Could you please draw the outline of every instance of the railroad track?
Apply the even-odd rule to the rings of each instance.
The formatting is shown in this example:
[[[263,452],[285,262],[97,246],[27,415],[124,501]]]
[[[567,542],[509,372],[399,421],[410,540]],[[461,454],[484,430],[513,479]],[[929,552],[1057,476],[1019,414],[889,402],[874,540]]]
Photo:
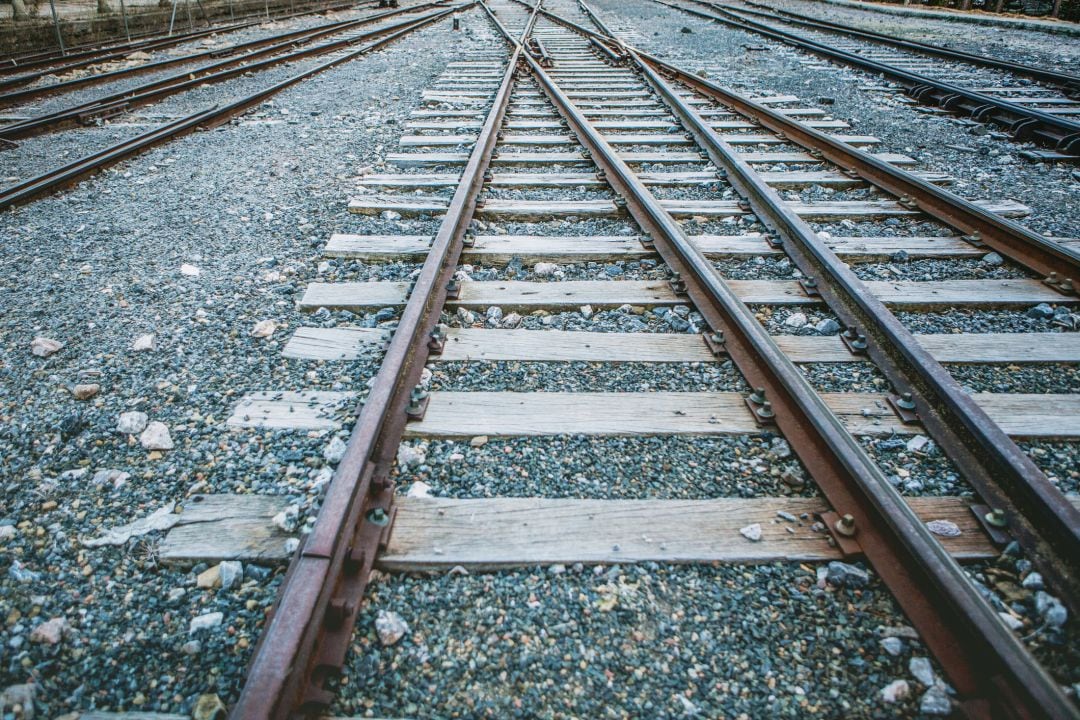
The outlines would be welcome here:
[[[1077,76],[1004,63],[892,39],[877,34],[850,29],[838,24],[809,20],[791,13],[757,9],[758,5],[722,5],[706,0],[655,0],[662,5],[763,36],[810,53],[878,75],[896,85],[921,104],[1004,127],[1015,140],[1035,142],[1050,149],[1024,151],[1024,156],[1031,160],[1075,162],[1080,153],[1080,103],[1075,96]],[[1042,84],[1023,83],[1020,76],[1038,75]]]
[[[158,82],[124,99],[111,98],[52,114],[20,127],[27,132],[40,130],[44,127],[62,125],[87,114],[99,116],[124,112],[133,107],[210,82],[223,80],[277,64],[314,57],[325,58],[318,64],[255,92],[175,119],[140,135],[125,140],[0,190],[0,209],[6,209],[70,185],[109,166],[188,133],[218,127],[283,90],[326,70],[374,51],[418,29],[467,7],[470,3],[453,5],[441,1],[391,11],[394,18],[383,13],[375,27],[365,28],[366,20],[327,33],[344,31],[343,38],[267,58],[241,67],[232,67],[191,80],[187,75],[169,79],[166,85],[158,87]]]
[[[457,568],[463,572],[557,564],[647,562],[700,564],[864,558],[889,589],[954,688],[928,687],[923,701],[976,717],[1077,717],[1077,708],[1013,632],[952,556],[989,561],[1014,540],[1065,604],[1076,600],[1078,511],[1016,442],[1038,437],[1075,441],[1080,397],[1068,391],[1038,395],[968,393],[953,375],[960,364],[1038,368],[1080,361],[1077,333],[1010,333],[1009,319],[1043,303],[1066,325],[1076,307],[1077,243],[1043,238],[1001,216],[1024,212],[1016,204],[970,203],[938,187],[949,178],[901,171],[910,158],[856,149],[876,143],[789,96],[744,98],[637,50],[612,35],[588,6],[551,1],[557,12],[502,1],[484,4],[512,49],[450,64],[387,161],[398,171],[366,174],[348,207],[386,234],[334,234],[323,252],[341,264],[402,263],[401,280],[319,282],[308,285],[299,306],[324,321],[340,310],[366,315],[365,324],[323,322],[299,329],[283,350],[297,361],[337,362],[384,351],[382,367],[363,393],[270,389],[242,398],[229,422],[233,427],[325,432],[349,423],[349,408],[364,399],[314,525],[297,551],[254,656],[234,718],[357,710],[355,695],[334,705],[334,692],[370,679],[371,630],[353,631],[374,567],[390,573]],[[805,505],[786,497],[755,497],[668,502],[632,488],[639,477],[619,477],[616,492],[568,489],[558,472],[537,480],[545,491],[496,494],[447,486],[449,498],[429,498],[418,484],[397,488],[397,481],[420,477],[430,443],[454,451],[464,473],[487,442],[525,443],[526,451],[553,458],[582,437],[601,453],[615,436],[709,445],[740,437],[790,448],[798,459],[774,465],[775,477],[816,489]],[[919,496],[916,485],[893,487],[880,454],[885,440],[918,454],[929,439],[944,451],[968,499]],[[987,334],[952,335],[936,311],[943,307],[993,309]],[[463,368],[494,363],[554,368],[528,373],[511,391]],[[643,366],[669,389],[615,390],[610,380],[624,367]],[[820,375],[829,366],[874,368],[872,384]],[[988,278],[978,261],[991,251],[1010,259]],[[921,280],[929,263],[948,263],[945,280]],[[900,277],[876,280],[875,263],[887,257]],[[823,330],[803,333],[808,313]],[[173,557],[193,556],[173,541]]]
[[[197,59],[226,57],[204,65],[190,67],[172,75],[158,78],[146,83],[11,122],[0,127],[0,139],[11,141],[77,124],[91,124],[120,115],[178,93],[205,85],[218,83],[285,63],[328,54],[409,24],[417,13],[445,6],[444,1],[418,3],[399,9],[373,13],[359,18],[331,23],[246,42],[226,48],[202,52],[132,68],[0,96],[0,104],[22,102],[44,95],[69,91],[88,83],[111,81],[134,74],[179,64],[189,64]],[[397,22],[372,29],[368,27],[398,17]]]
[[[0,76],[24,73],[28,70],[50,68],[49,72],[62,72],[96,63],[119,59],[135,51],[151,51],[164,49],[212,35],[230,32],[272,21],[280,21],[303,16],[356,7],[358,3],[339,3],[324,4],[268,17],[264,10],[251,17],[230,18],[230,23],[170,34],[158,32],[131,35],[131,39],[107,41],[68,46],[62,52],[58,49],[40,50],[14,54],[0,58]],[[366,4],[377,0],[365,0]]]

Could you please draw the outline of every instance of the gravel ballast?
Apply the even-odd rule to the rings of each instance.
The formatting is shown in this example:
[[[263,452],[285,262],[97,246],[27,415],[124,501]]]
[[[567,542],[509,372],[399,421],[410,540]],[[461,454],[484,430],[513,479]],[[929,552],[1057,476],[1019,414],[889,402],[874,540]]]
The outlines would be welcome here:
[[[350,363],[302,363],[281,358],[281,345],[304,319],[293,306],[306,284],[319,278],[320,251],[331,233],[356,227],[345,206],[358,169],[376,164],[400,133],[409,112],[450,61],[489,48],[490,26],[475,9],[462,17],[462,32],[454,33],[447,18],[358,62],[348,63],[286,91],[237,124],[182,139],[124,163],[64,194],[36,202],[0,218],[8,245],[0,266],[5,313],[0,325],[3,502],[1,514],[0,611],[4,652],[0,687],[34,681],[39,717],[54,717],[72,710],[191,712],[200,694],[216,694],[225,704],[235,700],[245,665],[279,581],[276,571],[247,564],[229,589],[203,589],[195,581],[202,568],[164,567],[154,557],[159,531],[135,538],[118,547],[88,547],[82,541],[204,491],[279,494],[304,508],[313,501],[331,466],[322,454],[331,436],[266,430],[229,431],[223,423],[244,392],[268,389],[358,390],[377,369],[377,356]],[[175,448],[148,452],[135,434],[116,432],[120,414],[137,411],[166,426]],[[58,341],[63,349],[44,359],[30,353],[36,336]],[[255,323],[272,318],[279,326],[268,339],[251,336]],[[333,314],[315,322],[382,322],[387,319]],[[97,396],[77,401],[76,385],[99,384]],[[139,337],[154,335],[152,350],[132,350]],[[251,122],[267,115],[279,122]]]

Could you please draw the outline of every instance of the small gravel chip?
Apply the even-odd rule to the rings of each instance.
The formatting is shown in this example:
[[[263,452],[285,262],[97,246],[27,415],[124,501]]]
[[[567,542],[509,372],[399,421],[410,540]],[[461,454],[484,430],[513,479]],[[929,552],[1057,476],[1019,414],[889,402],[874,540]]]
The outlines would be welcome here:
[[[380,610],[375,621],[375,628],[382,646],[392,646],[399,642],[409,630],[408,625],[400,615],[392,611]]]
[[[196,640],[192,640],[185,643],[181,646],[181,650],[184,654],[192,656],[197,655],[201,652],[201,643]]]
[[[251,331],[251,336],[258,338],[268,338],[272,336],[278,327],[278,325],[276,321],[272,319],[266,319],[256,323]]]
[[[203,571],[197,575],[196,582],[197,587],[204,589],[211,589],[221,586],[221,570],[220,565],[216,565]]]
[[[156,337],[153,333],[141,335],[135,339],[131,346],[131,351],[144,352],[154,351],[156,348]]]
[[[930,660],[926,657],[912,657],[909,662],[909,671],[914,678],[924,686],[930,687],[936,684],[936,676],[933,670]]]
[[[1036,592],[1036,610],[1045,623],[1053,627],[1060,627],[1064,625],[1068,617],[1068,612],[1061,602],[1055,597],[1043,591]]]
[[[30,344],[31,351],[34,356],[45,358],[57,352],[63,348],[64,344],[58,341],[52,339],[41,337],[35,337]]]
[[[798,518],[794,515],[785,511],[778,511],[777,516],[787,521],[792,523],[797,522]]]
[[[839,587],[865,587],[869,582],[869,574],[860,567],[838,561],[831,561],[827,567],[827,579],[830,584]]]
[[[470,446],[474,448],[478,448],[483,446],[487,444],[488,440],[488,436],[484,435],[473,437],[470,441]]]
[[[91,399],[99,393],[101,389],[101,385],[94,383],[89,384],[78,384],[74,386],[72,393],[73,397],[77,400],[83,401]]]
[[[755,523],[740,529],[740,534],[744,537],[753,542],[757,542],[761,540],[762,536],[762,528],[760,524]]]
[[[132,411],[119,414],[117,428],[117,432],[128,434],[137,434],[142,432],[147,427],[148,421],[148,414],[138,411]]]
[[[140,442],[143,447],[148,450],[170,450],[174,448],[174,444],[171,438],[168,426],[159,421],[153,421],[148,424],[145,429],[140,435]]]
[[[29,640],[32,642],[53,645],[60,643],[67,627],[67,620],[63,617],[56,617],[40,624],[31,631]]]
[[[185,263],[180,266],[180,273],[185,276],[190,277],[196,277],[200,276],[201,272],[200,268],[196,266],[189,264]]]
[[[1017,631],[1023,628],[1023,622],[1018,618],[1008,612],[999,612],[998,615],[1002,621],[1010,630]]]
[[[906,449],[911,452],[920,452],[929,445],[931,441],[927,436],[921,435],[916,435],[907,441],[906,445]]]
[[[223,612],[212,612],[207,614],[199,615],[191,620],[189,626],[189,632],[194,633],[200,630],[216,628],[222,624],[224,617]]]
[[[243,576],[243,566],[241,562],[237,561],[224,561],[219,565],[220,577],[220,585],[223,590],[229,590],[242,580]]]
[[[927,529],[934,534],[943,537],[958,537],[963,533],[957,524],[951,521],[945,520],[932,520],[926,523]]]
[[[884,702],[892,704],[903,700],[910,696],[910,685],[906,680],[900,679],[892,682],[881,690],[881,697]]]
[[[882,638],[880,642],[883,649],[890,655],[896,657],[902,654],[905,648],[905,644],[900,638],[892,637]]]
[[[1048,303],[1041,303],[1029,309],[1026,313],[1027,316],[1036,319],[1051,319],[1054,315],[1054,310]]]
[[[941,685],[935,685],[927,690],[923,695],[920,701],[920,712],[927,715],[935,715],[940,716],[949,715],[952,711],[951,701],[946,690]]]
[[[407,498],[424,498],[431,497],[431,486],[423,481],[415,481],[409,488],[406,494]]]
[[[827,318],[818,322],[815,326],[816,332],[822,335],[833,335],[839,332],[841,328],[838,322],[831,318]]]
[[[1044,581],[1040,573],[1036,572],[1030,572],[1023,580],[1021,584],[1025,588],[1031,590],[1044,590]]]
[[[204,694],[199,696],[192,711],[192,720],[222,720],[226,717],[227,710],[220,698],[215,694]]]

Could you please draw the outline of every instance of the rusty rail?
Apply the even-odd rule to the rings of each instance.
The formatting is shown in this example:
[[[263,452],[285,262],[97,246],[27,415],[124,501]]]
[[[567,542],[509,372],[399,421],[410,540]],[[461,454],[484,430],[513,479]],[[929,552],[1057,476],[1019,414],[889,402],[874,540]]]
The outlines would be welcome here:
[[[414,18],[373,30],[358,37],[348,37],[252,62],[258,58],[283,52],[301,43],[309,43],[320,38],[337,34],[396,16],[435,8],[444,4],[447,0],[434,0],[400,10],[391,11],[365,18],[317,27],[298,37],[293,32],[275,39],[286,38],[275,44],[198,68],[182,72],[122,91],[0,127],[0,138],[8,140],[23,138],[60,128],[75,123],[87,123],[94,119],[120,114],[192,88],[224,81],[247,73],[256,72],[277,65],[326,54],[373,37],[408,25]]]
[[[257,645],[240,698],[231,716],[237,720],[289,718],[294,711],[306,713],[324,711],[333,696],[322,686],[343,664],[374,558],[393,523],[393,488],[389,479],[398,445],[408,418],[422,414],[427,399],[417,386],[429,353],[441,351],[442,338],[435,327],[458,261],[510,97],[519,60],[524,54],[519,43],[513,52],[494,101],[453,196],[350,437],[345,454],[329,486],[314,527],[291,564],[270,619]],[[526,35],[535,19],[533,12],[525,29]]]
[[[267,88],[224,105],[213,106],[81,158],[61,167],[50,170],[0,191],[0,210],[24,203],[54,190],[69,186],[90,175],[160,144],[200,129],[209,129],[219,126],[279,92],[314,75],[377,49],[419,28],[449,15],[458,9],[468,6],[470,2],[430,14],[410,21],[394,31],[378,30],[364,37],[383,36],[364,46],[279,82]]]
[[[286,49],[296,44],[308,42],[332,34],[418,9],[431,7],[447,0],[435,0],[413,8],[377,13],[368,17],[330,23],[239,43],[225,48],[213,49],[165,59],[132,67],[4,93],[0,95],[0,106],[10,106],[30,100],[62,93],[86,86],[109,82],[117,79],[155,71],[200,60],[227,57],[221,61],[202,68],[197,68],[149,84],[155,87],[167,81],[173,81],[177,78],[225,67]],[[134,92],[137,88],[117,94],[121,96]],[[0,88],[7,85],[1,80]]]

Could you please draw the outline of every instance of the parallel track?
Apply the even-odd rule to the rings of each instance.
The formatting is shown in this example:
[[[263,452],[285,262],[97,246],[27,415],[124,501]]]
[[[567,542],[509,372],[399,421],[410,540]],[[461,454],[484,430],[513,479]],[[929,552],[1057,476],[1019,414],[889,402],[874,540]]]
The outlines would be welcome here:
[[[276,65],[326,54],[362,41],[377,34],[364,28],[373,23],[443,6],[447,0],[436,0],[347,21],[343,21],[241,44],[230,49],[226,59],[186,70],[140,85],[46,113],[0,126],[0,138],[10,141],[66,127],[74,123],[87,124],[106,118],[122,114],[181,92],[270,68]],[[215,51],[186,57],[181,61],[186,62],[193,58],[219,54]],[[340,34],[340,38],[319,44],[314,42]],[[230,51],[242,48],[253,48],[237,55]],[[396,25],[405,26],[410,21],[407,17]],[[175,63],[170,59],[161,64],[168,65]]]
[[[195,131],[215,128],[237,116],[281,91],[326,70],[374,51],[403,36],[468,6],[468,3],[435,10],[421,16],[353,35],[345,39],[264,62],[271,63],[312,55],[328,54],[330,59],[261,90],[223,104],[204,109],[56,168],[0,190],[0,209],[6,209],[29,201],[72,184],[86,177],[156,146]]]
[[[950,112],[966,115],[980,122],[991,122],[1003,127],[1018,141],[1031,141],[1050,148],[1050,152],[1028,153],[1035,159],[1075,162],[1080,156],[1080,121],[1071,113],[1080,112],[1080,104],[1059,94],[1044,100],[1038,96],[1020,97],[988,92],[983,88],[972,88],[956,83],[950,75],[940,79],[927,72],[913,72],[898,61],[898,56],[876,57],[863,47],[832,45],[823,37],[806,35],[756,20],[708,0],[654,0],[660,4],[700,17],[763,36],[885,78],[901,87],[914,99],[926,105],[937,105]],[[774,21],[791,23],[796,21],[788,17],[771,16]]]
[[[332,701],[330,680],[342,667],[371,569],[394,539],[394,460],[401,437],[484,435],[483,402],[470,403],[469,393],[428,393],[421,380],[425,366],[467,336],[438,327],[443,308],[500,306],[556,309],[580,305],[693,304],[706,327],[703,342],[715,358],[731,360],[754,391],[741,397],[751,423],[783,433],[837,514],[823,516],[843,551],[864,555],[892,591],[958,690],[961,711],[971,717],[1077,717],[1077,710],[1007,628],[854,437],[860,433],[805,379],[790,351],[766,331],[749,305],[791,302],[758,298],[750,283],[727,280],[717,270],[707,236],[690,237],[676,218],[753,213],[764,228],[762,236],[723,239],[733,246],[718,255],[787,254],[804,279],[792,298],[797,305],[824,301],[847,328],[843,338],[850,353],[871,359],[894,387],[891,405],[880,417],[887,424],[921,423],[990,506],[985,531],[1001,541],[1015,535],[1063,596],[1076,600],[1080,515],[985,411],[891,313],[889,306],[931,307],[925,300],[875,297],[882,290],[863,281],[838,258],[858,263],[860,250],[828,248],[808,222],[854,210],[843,202],[827,213],[783,200],[774,187],[868,181],[902,198],[874,212],[927,213],[954,230],[943,257],[964,257],[985,244],[1040,273],[1057,273],[1046,280],[1016,280],[1026,304],[1039,297],[1073,307],[1080,257],[1074,246],[1052,242],[781,112],[732,93],[628,46],[610,33],[587,5],[580,5],[599,33],[538,8],[526,18],[520,9],[510,31],[513,6],[485,7],[513,46],[505,70],[460,78],[461,89],[432,92],[438,109],[419,115],[403,145],[427,150],[390,156],[401,167],[435,167],[439,171],[370,176],[361,182],[369,189],[400,189],[402,196],[362,196],[350,206],[356,212],[444,213],[436,238],[346,236],[333,240],[327,254],[363,259],[421,257],[424,265],[408,288],[393,283],[317,284],[307,288],[301,308],[357,311],[403,304],[402,314],[311,533],[297,553],[256,652],[235,717],[278,717],[326,711]],[[534,263],[555,253],[604,256],[615,249],[554,250],[562,239],[524,236],[468,238],[471,221],[484,217],[506,223],[585,214],[616,218],[624,211],[643,234],[641,252],[659,254],[670,273],[670,285],[633,283],[477,282],[453,280],[462,256],[509,255]],[[492,435],[625,432],[641,421],[621,399],[595,394],[579,398],[552,392],[484,400],[521,407],[515,426],[489,428]],[[526,360],[556,357],[539,336],[528,341],[531,350],[501,351],[500,330],[473,331],[486,336],[494,357]],[[592,332],[560,340],[568,357],[603,361]],[[556,399],[566,407],[565,424],[529,431],[517,430]],[[551,200],[543,191],[562,187],[598,188],[616,198],[578,201]],[[732,208],[712,189],[707,200],[679,200],[678,187],[732,188],[742,199]],[[855,240],[896,243],[912,258],[939,256],[914,238],[870,236]],[[996,283],[970,280],[977,304],[997,305]],[[498,188],[523,188],[545,199],[506,201]],[[657,418],[655,433],[692,432],[680,421]],[[598,428],[575,421],[591,404],[599,407]],[[760,172],[779,163],[813,168],[808,171]],[[680,354],[675,336],[660,336],[674,357]],[[237,409],[244,422],[259,425],[256,411]],[[537,172],[505,171],[536,164],[558,167]],[[454,189],[451,198],[425,195],[432,188]],[[740,152],[747,140],[769,150]],[[616,238],[580,238],[586,245]],[[328,342],[316,331],[305,340]],[[760,138],[761,127],[781,135]],[[798,143],[811,153],[785,149]],[[970,302],[937,297],[942,304]]]

